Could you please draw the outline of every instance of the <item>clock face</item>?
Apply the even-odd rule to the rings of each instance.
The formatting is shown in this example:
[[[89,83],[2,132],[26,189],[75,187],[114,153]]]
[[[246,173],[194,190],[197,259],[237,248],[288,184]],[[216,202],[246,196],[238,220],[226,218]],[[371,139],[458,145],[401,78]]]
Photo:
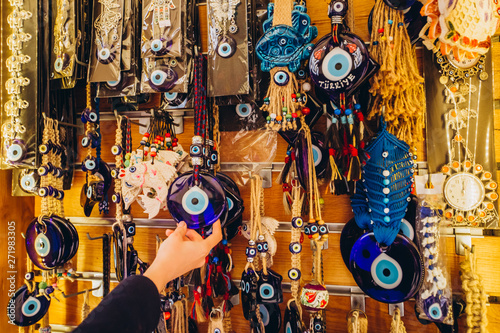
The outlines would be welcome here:
[[[450,206],[458,210],[465,211],[471,211],[478,207],[483,202],[485,194],[485,189],[481,180],[473,174],[465,173],[458,173],[451,176],[447,181],[445,185],[444,192],[445,197]]]
[[[468,59],[466,58],[461,61],[456,61],[452,53],[451,52],[448,56],[448,61],[454,66],[461,69],[467,69],[472,67],[476,65],[478,62],[480,58],[481,57],[479,57],[472,59]]]

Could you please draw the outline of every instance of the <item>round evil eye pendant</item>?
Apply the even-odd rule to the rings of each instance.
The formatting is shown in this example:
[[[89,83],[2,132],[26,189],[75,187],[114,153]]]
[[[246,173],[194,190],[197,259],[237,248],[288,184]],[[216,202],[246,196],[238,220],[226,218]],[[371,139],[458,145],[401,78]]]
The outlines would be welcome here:
[[[290,75],[285,71],[281,70],[275,73],[273,77],[273,81],[279,86],[283,86],[287,85],[290,79]]]
[[[225,36],[220,39],[218,44],[217,45],[217,50],[216,50],[218,55],[223,58],[229,58],[235,54],[236,50],[236,43],[234,39],[228,36]]]
[[[13,141],[13,142],[7,149],[7,158],[8,162],[14,164],[22,162],[24,158],[26,155],[26,147],[23,141],[21,140],[17,140],[17,139]]]
[[[378,244],[372,231],[363,235],[357,240],[352,249],[350,257],[350,269],[353,276],[359,287],[369,296],[381,302],[388,303],[396,303],[403,302],[414,296],[421,286],[424,272],[423,267],[423,262],[418,250],[414,243],[404,236],[399,234],[391,245],[386,248],[381,248]]]
[[[155,39],[151,41],[151,53],[157,57],[166,55],[170,50],[173,44],[172,40],[170,39],[167,40],[163,38],[159,39]]]
[[[35,289],[30,293],[26,285],[24,285],[16,291],[10,300],[8,310],[8,315],[14,324],[18,326],[24,327],[32,325],[39,321],[48,311],[50,304],[50,297],[45,297],[45,295],[41,294],[41,290],[38,287],[38,283],[35,283]]]
[[[197,229],[209,226],[216,222],[227,209],[227,202],[225,193],[223,188],[217,179],[209,174],[202,173],[198,175],[197,183],[192,173],[187,173],[178,177],[171,186],[167,198],[167,206],[174,219],[178,222],[185,221],[189,229]]]
[[[59,73],[63,71],[69,66],[70,62],[70,58],[68,54],[65,53],[59,56],[58,56],[54,63],[54,70]]]
[[[97,54],[96,55],[99,62],[103,64],[109,64],[113,62],[116,57],[116,51],[113,46],[110,48],[105,47],[99,48],[96,50]]]
[[[149,82],[150,87],[154,90],[160,92],[165,92],[169,90],[174,86],[178,79],[178,74],[169,66],[158,66],[153,69],[150,75]]]

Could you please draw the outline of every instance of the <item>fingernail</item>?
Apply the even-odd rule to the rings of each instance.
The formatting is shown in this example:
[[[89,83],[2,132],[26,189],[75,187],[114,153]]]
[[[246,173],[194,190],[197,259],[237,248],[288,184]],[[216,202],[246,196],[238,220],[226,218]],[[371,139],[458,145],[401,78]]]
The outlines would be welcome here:
[[[181,222],[180,221],[178,225],[179,227],[183,227],[187,224],[183,221],[182,221]]]

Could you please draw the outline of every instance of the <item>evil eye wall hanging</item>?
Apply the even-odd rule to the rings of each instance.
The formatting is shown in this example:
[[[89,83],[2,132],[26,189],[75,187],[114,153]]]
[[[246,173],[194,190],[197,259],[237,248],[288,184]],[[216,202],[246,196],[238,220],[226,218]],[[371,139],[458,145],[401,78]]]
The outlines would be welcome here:
[[[316,170],[316,175],[319,179],[325,173],[329,159],[328,151],[325,149],[324,134],[317,132],[311,132],[311,138],[312,150],[314,162],[314,166]],[[307,141],[303,132],[300,132],[296,144],[297,146],[295,150],[298,177],[302,186],[307,189],[309,173],[308,160],[308,152]]]
[[[265,303],[259,305],[259,310],[261,319],[265,329],[265,333],[270,333],[279,332],[281,325],[281,314],[279,304],[275,303]],[[254,316],[253,319],[256,333],[260,331],[260,326],[258,322],[257,316]]]
[[[289,303],[285,311],[284,318],[284,322],[283,322],[285,333],[300,333],[304,332],[304,329],[300,315],[300,313],[296,306],[295,302],[290,302],[292,303]]]
[[[24,327],[33,325],[44,317],[49,308],[51,299],[48,295],[48,291],[53,291],[53,287],[48,287],[44,290],[39,289],[40,284],[32,281],[27,282],[33,285],[33,290],[30,292],[27,285],[24,285],[16,291],[14,295],[10,299],[8,307],[8,317],[15,325]]]
[[[241,294],[241,299],[243,314],[246,320],[250,320],[254,317],[257,305],[257,301],[256,297],[257,291],[257,278],[256,274],[252,269],[247,271],[243,271],[240,284]]]
[[[190,229],[200,229],[211,225],[218,220],[227,208],[227,199],[223,188],[219,181],[213,176],[207,173],[200,173],[197,178],[191,173],[187,173],[178,177],[172,184],[169,189],[167,200],[168,209],[177,222],[184,221]]]
[[[313,50],[309,59],[309,69],[311,78],[318,87],[325,91],[336,105],[340,105],[340,97],[347,98],[354,93],[359,86],[373,75],[379,66],[370,57],[363,41],[357,36],[346,31],[343,24],[344,17],[347,12],[347,1],[341,0],[333,0],[329,6],[329,16],[332,22],[332,33],[326,35],[317,42]]]
[[[403,235],[398,235],[390,246],[386,248],[381,248],[377,242],[374,233],[371,232],[364,235],[356,241],[352,249],[350,257],[350,270],[357,284],[366,294],[380,302],[389,303],[398,303],[403,302],[414,296],[421,286],[423,279],[423,262],[419,252],[415,245]]]
[[[209,6],[210,6],[209,18],[216,34],[218,39],[218,42],[216,48],[216,53],[223,58],[230,58],[236,51],[236,41],[228,34],[236,34],[239,30],[235,19],[237,14],[236,10],[242,1],[238,0],[231,0],[227,1],[215,0],[210,0]]]
[[[243,202],[241,198],[239,190],[237,186],[231,178],[224,174],[219,172],[216,177],[219,181],[223,187],[226,196],[227,204],[227,214],[221,222],[222,226],[226,227],[239,219],[241,222],[241,217],[244,209]]]
[[[283,303],[283,295],[281,283],[283,279],[281,275],[273,271],[274,270],[267,269],[267,276],[261,270],[259,273],[259,279],[257,283],[257,304],[270,303]]]
[[[174,86],[178,79],[178,75],[176,71],[169,65],[164,65],[154,66],[154,62],[150,62],[148,65],[148,71],[149,75],[148,80],[149,85],[154,91],[161,92],[165,92],[169,90]]]

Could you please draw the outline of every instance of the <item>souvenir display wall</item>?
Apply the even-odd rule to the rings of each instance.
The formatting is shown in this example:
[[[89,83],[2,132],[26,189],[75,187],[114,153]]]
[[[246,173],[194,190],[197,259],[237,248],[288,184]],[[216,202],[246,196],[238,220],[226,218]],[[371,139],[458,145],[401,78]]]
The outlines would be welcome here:
[[[10,296],[7,320],[24,332],[49,332],[75,328],[120,281],[146,272],[164,239],[163,230],[183,222],[204,238],[212,235],[214,222],[220,221],[224,239],[210,251],[202,267],[168,282],[160,292],[161,312],[155,332],[193,333],[268,332],[302,333],[407,331],[439,332],[487,332],[489,308],[494,307],[498,272],[484,263],[498,260],[490,242],[472,241],[472,236],[498,235],[498,201],[494,130],[494,101],[500,97],[493,81],[494,63],[499,61],[497,32],[500,27],[500,3],[496,0],[359,1],[227,0],[41,0],[2,0],[1,62],[0,169],[12,170],[12,196],[35,196],[35,216],[23,227],[24,277]],[[500,330],[494,321],[489,331]]]

